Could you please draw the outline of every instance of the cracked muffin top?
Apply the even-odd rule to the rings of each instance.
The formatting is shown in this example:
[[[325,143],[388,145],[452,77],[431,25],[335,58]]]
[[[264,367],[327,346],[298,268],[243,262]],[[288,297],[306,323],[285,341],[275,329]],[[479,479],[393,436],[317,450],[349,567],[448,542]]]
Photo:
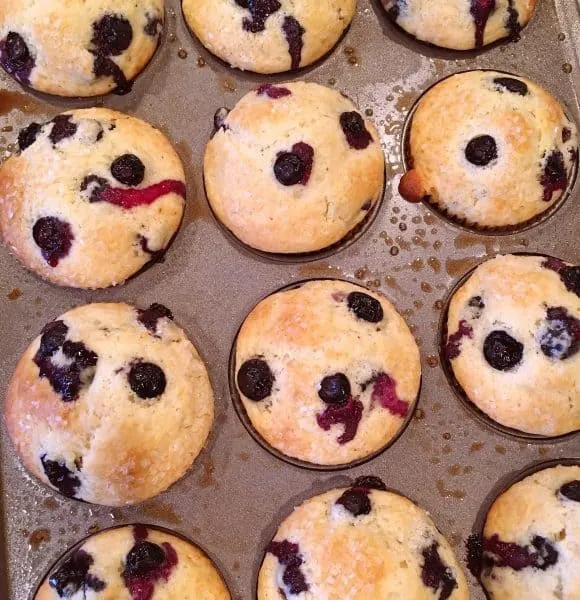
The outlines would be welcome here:
[[[213,395],[205,365],[182,329],[174,323],[170,310],[159,304],[140,310],[126,304],[90,304],[71,310],[48,324],[22,355],[11,380],[4,409],[9,434],[26,468],[40,480],[67,497],[110,506],[120,506],[140,502],[159,494],[185,474],[204,445],[213,420]]]

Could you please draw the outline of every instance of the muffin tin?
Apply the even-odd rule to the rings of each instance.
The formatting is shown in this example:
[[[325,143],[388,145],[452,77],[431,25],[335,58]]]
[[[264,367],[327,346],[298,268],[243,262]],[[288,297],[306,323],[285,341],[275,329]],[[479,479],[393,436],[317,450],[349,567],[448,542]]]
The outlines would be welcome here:
[[[102,104],[144,118],[167,133],[186,164],[189,195],[184,222],[163,263],[154,265],[121,287],[95,292],[56,288],[24,270],[5,248],[0,249],[0,288],[3,316],[0,322],[0,392],[3,396],[19,356],[47,320],[79,304],[95,301],[161,302],[170,307],[207,363],[216,395],[216,418],[210,441],[186,477],[156,499],[133,507],[113,510],[63,499],[26,476],[7,438],[4,425],[0,426],[0,536],[0,598],[28,600],[48,569],[61,554],[92,531],[139,521],[175,530],[203,548],[214,559],[235,600],[255,599],[256,579],[264,549],[283,517],[304,499],[368,473],[382,477],[388,487],[412,498],[430,513],[461,559],[465,556],[464,544],[484,503],[498,481],[539,459],[580,456],[580,435],[539,443],[496,430],[461,408],[438,362],[439,314],[448,291],[463,273],[492,254],[525,251],[552,255],[579,263],[578,183],[560,209],[528,231],[499,236],[470,234],[434,214],[428,206],[406,203],[396,191],[403,168],[402,139],[409,110],[426,89],[447,75],[470,69],[495,69],[525,75],[548,89],[564,103],[571,116],[580,124],[580,2],[561,0],[543,0],[519,43],[499,43],[486,50],[462,53],[437,49],[409,38],[388,20],[378,0],[360,0],[355,20],[332,54],[312,67],[286,76],[263,77],[230,69],[206,52],[188,32],[177,0],[168,0],[166,28],[160,49],[129,95],[103,97]],[[228,387],[228,360],[237,329],[258,300],[280,288],[309,278],[343,278],[382,291],[412,326],[421,347],[423,366],[422,388],[417,410],[405,431],[391,447],[360,467],[332,473],[300,468],[276,458],[256,443],[235,414]],[[377,124],[386,155],[387,185],[384,198],[375,218],[353,243],[312,262],[279,261],[251,252],[232,242],[213,217],[203,193],[202,153],[213,128],[213,113],[222,106],[232,107],[249,90],[264,82],[281,82],[288,79],[303,79],[333,86],[345,92]],[[51,116],[67,108],[88,106],[102,101],[63,100],[27,93],[2,73],[0,77],[0,161],[12,150],[18,129],[31,120]],[[473,600],[484,599],[484,593],[470,575]]]

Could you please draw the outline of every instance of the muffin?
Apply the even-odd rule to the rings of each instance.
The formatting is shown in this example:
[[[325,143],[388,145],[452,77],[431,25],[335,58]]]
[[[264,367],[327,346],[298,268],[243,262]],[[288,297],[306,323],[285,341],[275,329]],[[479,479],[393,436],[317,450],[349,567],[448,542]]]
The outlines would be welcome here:
[[[235,387],[252,427],[269,446],[290,458],[325,466],[335,466],[363,459],[381,450],[399,434],[413,411],[420,387],[421,371],[419,350],[405,322],[388,300],[381,295],[344,281],[334,280],[314,280],[273,294],[260,302],[251,312],[242,325],[235,344]]]
[[[281,525],[267,549],[258,579],[258,600],[302,599],[353,600],[386,600],[391,597],[418,600],[468,600],[469,593],[465,576],[449,544],[426,513],[407,498],[388,491],[381,480],[375,477],[360,477],[349,489],[335,489],[309,499],[293,511]]]
[[[4,409],[8,432],[25,468],[40,480],[67,497],[110,506],[128,505],[148,499],[162,492],[186,473],[205,443],[213,420],[213,395],[206,369],[196,350],[182,329],[173,323],[171,311],[157,303],[143,311],[128,304],[88,304],[71,310],[46,326],[20,359],[9,386]]]
[[[35,595],[35,600],[83,599],[100,600],[146,600],[162,598],[170,600],[230,600],[230,593],[213,563],[198,547],[177,536],[147,525],[134,525],[105,530],[88,538],[67,553],[51,570]]]
[[[491,600],[520,600],[525,598],[571,600],[580,599],[580,466],[557,466],[539,471],[513,485],[496,499],[486,517],[480,549],[482,556],[479,561],[480,579]]]
[[[332,49],[352,20],[356,10],[356,0],[281,0],[182,0],[184,16],[189,27],[194,34],[209,51],[234,67],[264,74],[278,73],[297,69],[311,64],[322,57]]]
[[[519,34],[531,18],[536,4],[536,0],[499,0],[491,2],[487,0],[446,0],[442,2],[433,2],[429,0],[381,0],[388,14],[403,30],[420,40],[444,48],[460,50],[469,50],[487,45],[504,38],[519,39]]]
[[[207,197],[216,216],[239,240],[251,247],[265,252],[289,254],[306,253],[325,249],[342,240],[365,220],[382,195],[384,180],[384,159],[378,134],[373,125],[362,117],[350,100],[336,91],[313,83],[295,82],[281,86],[265,85],[247,94],[228,115],[218,121],[219,128],[205,150],[204,172]]]
[[[6,72],[22,84],[41,92],[69,97],[80,96],[86,97],[102,95],[114,91],[119,94],[130,92],[132,80],[144,69],[157,48],[164,19],[164,0],[93,0],[89,2],[81,0],[10,0],[0,4],[0,63]]]
[[[455,378],[471,402],[495,422],[523,433],[552,437],[580,430],[580,267],[569,265],[557,259],[539,256],[507,255],[493,258],[478,266],[451,298],[446,321],[447,333],[444,357],[449,363]]]
[[[401,179],[399,191],[409,201],[425,200],[453,221],[475,229],[510,228],[528,223],[555,205],[563,196],[572,180],[578,160],[577,126],[568,118],[559,102],[546,91],[527,79],[492,71],[470,71],[451,76],[431,88],[420,100],[412,117],[406,148],[410,170]]]
[[[162,133],[141,120],[103,108],[67,111],[44,124],[32,123],[18,134],[19,153],[0,166],[0,227],[5,243],[27,267],[41,276],[59,285],[83,288],[101,288],[122,283],[152,260],[159,259],[179,227],[183,215],[185,199],[185,175],[180,159]]]

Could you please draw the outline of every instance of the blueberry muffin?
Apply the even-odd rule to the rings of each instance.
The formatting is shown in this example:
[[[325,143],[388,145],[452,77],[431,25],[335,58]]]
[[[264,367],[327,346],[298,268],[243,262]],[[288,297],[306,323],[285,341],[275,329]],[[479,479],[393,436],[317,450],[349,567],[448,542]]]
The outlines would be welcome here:
[[[60,285],[84,288],[101,288],[122,283],[152,260],[160,258],[177,230],[183,216],[185,197],[185,177],[180,159],[163,134],[141,120],[103,108],[68,111],[43,124],[32,123],[18,134],[20,152],[0,166],[0,227],[5,243],[28,268],[45,278]]]
[[[213,419],[213,395],[206,369],[196,350],[182,329],[173,323],[171,311],[157,303],[143,311],[124,304],[90,304],[71,310],[44,327],[41,334],[27,349],[16,367],[7,393],[5,416],[9,434],[25,466],[32,474],[65,496],[103,505],[118,506],[140,502],[159,494],[184,475],[204,445]]]
[[[559,102],[546,91],[527,79],[493,71],[471,71],[449,77],[430,89],[420,100],[412,119],[406,147],[410,169],[402,178],[398,191],[409,201],[425,200],[452,220],[472,228],[508,228],[524,224],[545,212],[563,196],[572,180],[578,160],[577,127],[566,115]]]
[[[123,95],[131,90],[131,82],[149,62],[157,47],[164,20],[164,0],[90,0],[8,0],[0,3],[0,63],[6,72],[22,84],[42,92],[68,97],[81,96],[85,97],[102,95],[113,91]]]
[[[376,128],[360,115],[350,100],[334,90],[312,83],[296,82],[281,86],[265,85],[247,94],[228,115],[218,121],[218,130],[207,146],[204,162],[204,171],[207,196],[217,218],[241,241],[256,249],[273,253],[305,253],[324,249],[342,240],[368,217],[369,213],[381,197],[384,183],[384,158]]]
[[[449,544],[426,513],[408,499],[386,490],[384,483],[376,477],[360,477],[349,489],[335,489],[309,499],[293,511],[280,526],[273,540],[269,545],[259,574],[258,600],[313,600],[323,598],[327,600],[385,600],[393,598],[420,600],[468,600],[469,593],[465,576]]]
[[[519,600],[527,598],[538,600],[577,600],[580,596],[580,466],[557,466],[539,471],[512,486],[497,498],[487,514],[483,532],[483,539],[470,539],[472,568],[489,594],[490,600]]]
[[[459,50],[468,50],[481,47],[507,37],[517,40],[522,29],[530,20],[536,4],[536,0],[441,0],[437,2],[430,0],[381,0],[389,16],[405,31],[420,40],[440,47]]]
[[[383,296],[347,282],[336,280],[314,280],[269,296],[254,308],[241,327],[235,347],[235,382],[244,408],[254,428],[270,446],[289,457],[321,465],[340,465],[367,457],[378,451],[396,437],[413,411],[419,390],[421,373],[419,350],[405,322],[388,300]]]
[[[90,537],[67,553],[51,570],[36,593],[35,600],[84,599],[103,600],[230,600],[230,593],[213,563],[199,548],[177,536],[146,525],[134,525],[106,530]]]
[[[527,433],[546,436],[556,436],[580,430],[580,267],[569,265],[557,259],[538,256],[505,255],[496,257],[478,266],[451,298],[447,319],[447,339],[444,353],[458,382],[474,405],[499,424]]]
[[[314,2],[307,0],[182,0],[183,12],[190,29],[208,50],[234,67],[263,74],[280,73],[309,65],[322,57],[333,48],[354,17],[357,0],[318,0]]]

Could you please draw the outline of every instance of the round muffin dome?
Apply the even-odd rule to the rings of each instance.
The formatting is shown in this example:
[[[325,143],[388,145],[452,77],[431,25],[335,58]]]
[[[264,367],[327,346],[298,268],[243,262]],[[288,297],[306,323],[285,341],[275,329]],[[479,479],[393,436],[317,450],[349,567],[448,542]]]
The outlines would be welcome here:
[[[172,322],[171,311],[157,303],[143,311],[124,304],[89,304],[72,310],[45,326],[41,335],[28,348],[18,363],[7,393],[5,416],[9,434],[25,466],[32,474],[65,496],[103,505],[118,506],[140,502],[159,494],[185,474],[204,445],[213,420],[213,395],[206,369],[196,350],[181,328]]]
[[[265,85],[247,94],[223,120],[206,148],[204,163],[204,174],[208,199],[216,216],[239,240],[255,249],[272,253],[297,254],[325,249],[344,239],[365,220],[382,195],[384,180],[384,159],[378,134],[373,125],[359,114],[350,100],[334,90],[312,83],[296,82],[279,86]]]
[[[430,0],[381,0],[389,16],[405,31],[420,40],[444,48],[460,50],[468,50],[481,47],[507,37],[517,40],[522,29],[530,21],[536,4],[536,0],[445,0],[434,2]]]
[[[419,392],[421,369],[418,347],[405,322],[385,297],[345,281],[331,280],[315,280],[273,294],[260,302],[251,312],[242,325],[235,344],[235,385],[252,427],[268,445],[287,457],[323,466],[335,466],[363,459],[381,450],[398,435],[412,413]]]
[[[410,201],[425,200],[453,221],[475,229],[510,228],[525,224],[545,212],[558,202],[570,185],[578,159],[577,127],[567,116],[558,101],[546,91],[527,79],[493,71],[471,71],[454,75],[438,83],[421,98],[412,117],[407,142],[407,151],[410,170],[402,177],[399,192]]]
[[[491,600],[519,600],[526,598],[574,600],[580,596],[580,483],[580,466],[568,466],[560,465],[538,471],[513,485],[496,499],[487,514],[483,532],[483,538],[477,545],[481,554],[473,563]]]
[[[280,73],[309,65],[322,57],[333,48],[354,17],[356,9],[356,0],[261,0],[183,0],[182,4],[184,16],[190,29],[208,50],[232,66],[263,74]]]
[[[148,525],[138,524],[105,530],[88,538],[65,554],[50,571],[35,595],[35,600],[53,600],[89,598],[93,600],[142,600],[156,598],[167,600],[230,600],[230,594],[218,571],[211,561],[198,547],[178,536]]]
[[[411,501],[387,490],[383,482],[375,477],[360,477],[349,489],[335,489],[309,499],[293,511],[281,524],[273,540],[267,547],[258,580],[258,600],[279,600],[281,596],[290,599],[298,598],[339,600],[348,596],[349,600],[381,600],[389,598],[412,598],[416,600],[468,600],[469,592],[465,576],[449,544],[426,513]]]
[[[163,134],[143,121],[105,108],[91,108],[66,112],[43,124],[33,123],[20,132],[18,138],[20,152],[0,166],[0,227],[5,243],[30,270],[59,285],[84,288],[100,288],[122,283],[165,250],[178,228],[183,215],[185,199],[185,175],[179,157]]]
[[[142,71],[153,55],[158,45],[164,19],[164,0],[90,0],[7,0],[0,5],[0,65],[19,82],[41,92],[68,97],[81,96],[86,97],[102,95],[113,91],[123,95],[131,90],[131,81]]]
[[[471,402],[497,423],[525,433],[553,437],[580,430],[580,267],[569,265],[557,259],[539,256],[508,255],[495,257],[478,266],[451,298],[447,318],[447,338],[443,357],[449,361],[454,376]]]

